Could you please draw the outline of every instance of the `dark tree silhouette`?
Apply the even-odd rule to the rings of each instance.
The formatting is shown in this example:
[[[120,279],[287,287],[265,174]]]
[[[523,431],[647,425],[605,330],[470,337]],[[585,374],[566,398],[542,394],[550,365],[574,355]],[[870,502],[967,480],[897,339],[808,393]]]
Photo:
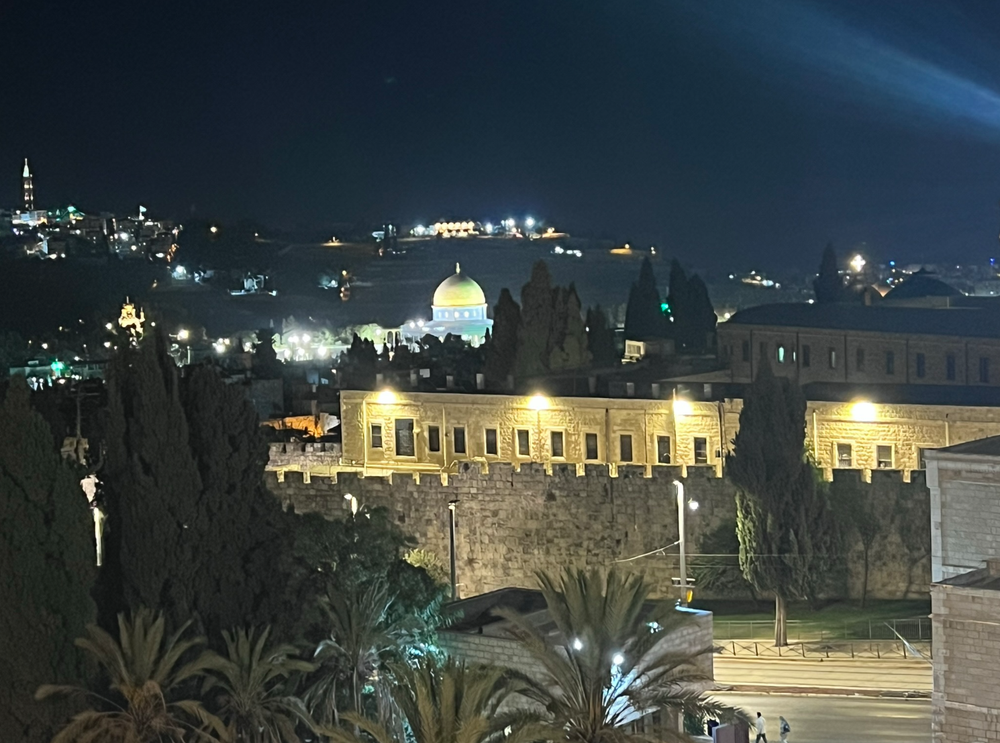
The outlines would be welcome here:
[[[521,321],[518,334],[518,351],[516,365],[516,376],[523,378],[547,372],[551,350],[550,342],[554,316],[552,283],[548,268],[544,261],[539,261],[534,264],[529,282],[524,285],[521,292]]]
[[[34,699],[35,690],[45,682],[73,683],[84,678],[73,642],[94,618],[95,608],[90,595],[96,573],[93,519],[77,473],[61,458],[47,423],[30,406],[28,389],[22,377],[13,378],[0,411],[0,608],[0,726],[5,738],[32,743],[48,743],[56,723],[67,715],[69,707],[39,705]]]
[[[485,369],[486,379],[494,386],[502,386],[513,371],[518,349],[518,338],[521,319],[520,307],[514,300],[509,290],[505,287],[501,292],[497,303],[494,308],[493,328],[487,347]]]
[[[587,325],[588,347],[592,355],[592,361],[594,365],[600,368],[617,365],[620,361],[620,356],[615,339],[614,332],[609,325],[607,316],[599,304],[595,307],[588,309],[586,320]]]
[[[832,244],[828,244],[824,250],[818,274],[813,284],[816,301],[821,304],[843,301],[845,293],[844,283],[838,269],[837,257]]]
[[[643,260],[637,282],[632,285],[629,295],[625,321],[625,337],[632,340],[648,340],[665,338],[669,336],[668,324],[661,309],[661,298],[651,263],[647,257]]]

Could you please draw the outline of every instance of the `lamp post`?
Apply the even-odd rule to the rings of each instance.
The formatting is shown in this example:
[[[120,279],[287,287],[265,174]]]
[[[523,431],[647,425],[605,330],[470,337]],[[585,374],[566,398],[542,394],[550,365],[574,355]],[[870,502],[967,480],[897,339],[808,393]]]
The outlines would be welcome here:
[[[682,591],[681,606],[688,606],[688,587],[686,557],[686,517],[684,484],[677,480],[673,481],[676,491],[679,538],[679,562],[680,582]],[[687,504],[692,511],[697,510],[698,504],[695,500]]]
[[[451,597],[452,601],[458,600],[457,568],[456,531],[456,509],[459,501],[456,499],[449,501],[448,507],[449,511],[450,533],[450,569]]]
[[[356,516],[358,511],[359,504],[358,503],[358,499],[350,493],[344,495],[344,499],[350,501],[350,507],[352,516]]]

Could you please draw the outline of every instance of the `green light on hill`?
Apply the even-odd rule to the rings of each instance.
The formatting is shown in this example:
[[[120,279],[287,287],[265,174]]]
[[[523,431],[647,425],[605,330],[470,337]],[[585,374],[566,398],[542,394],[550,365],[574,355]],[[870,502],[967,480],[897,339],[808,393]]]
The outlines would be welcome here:
[[[670,307],[668,302],[662,302],[660,305],[661,313],[665,314],[669,314],[670,312]]]
[[[50,368],[54,375],[60,375],[64,372],[65,368],[65,364],[60,361],[56,360],[50,363]]]

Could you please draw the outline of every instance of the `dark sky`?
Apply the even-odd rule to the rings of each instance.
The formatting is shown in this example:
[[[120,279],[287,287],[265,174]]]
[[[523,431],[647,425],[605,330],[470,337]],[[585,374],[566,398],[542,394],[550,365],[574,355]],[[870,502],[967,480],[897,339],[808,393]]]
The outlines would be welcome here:
[[[389,219],[401,221],[534,215],[579,232],[658,243],[704,266],[814,265],[828,240],[845,250],[864,243],[887,259],[983,259],[1000,250],[1000,2],[870,2],[573,0],[402,2],[105,2],[69,5],[64,2],[2,2],[0,152],[0,196],[4,205],[17,205],[21,158],[30,156],[42,207],[71,201],[84,210],[129,210],[143,202],[153,214],[256,219],[283,226]]]

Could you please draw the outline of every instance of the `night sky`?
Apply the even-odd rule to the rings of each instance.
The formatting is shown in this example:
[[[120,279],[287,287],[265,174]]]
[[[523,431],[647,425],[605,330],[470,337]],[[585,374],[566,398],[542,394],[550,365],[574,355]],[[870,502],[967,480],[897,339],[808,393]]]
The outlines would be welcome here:
[[[2,3],[0,173],[0,203],[17,206],[21,159],[31,157],[40,207],[72,202],[84,210],[132,210],[141,202],[155,215],[254,219],[273,225],[318,227],[362,220],[430,221],[443,216],[478,218],[533,215],[583,234],[658,244],[704,266],[814,265],[828,240],[844,250],[863,244],[882,258],[982,260],[1000,251],[1000,3],[891,2],[670,1],[330,2],[313,3],[119,2]]]

